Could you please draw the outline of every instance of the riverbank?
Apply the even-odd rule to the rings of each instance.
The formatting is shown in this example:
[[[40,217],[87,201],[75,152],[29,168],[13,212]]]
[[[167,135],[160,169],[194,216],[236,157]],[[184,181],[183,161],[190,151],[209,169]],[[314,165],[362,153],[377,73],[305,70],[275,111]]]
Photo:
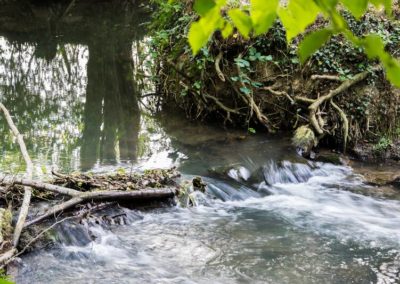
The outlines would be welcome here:
[[[197,18],[192,9],[190,0],[184,4],[178,3],[161,5],[153,20],[152,44],[155,76],[158,84],[158,92],[163,94],[164,104],[179,107],[189,118],[213,121],[219,121],[221,125],[243,127],[251,133],[257,131],[274,133],[284,131],[296,133],[294,142],[308,157],[313,148],[317,145],[328,147],[342,152],[347,151],[360,159],[370,160],[398,159],[400,124],[398,116],[400,107],[400,91],[391,86],[385,79],[385,75],[376,63],[369,61],[363,53],[341,37],[334,37],[305,64],[300,64],[297,55],[298,38],[288,46],[285,41],[285,31],[278,22],[267,34],[246,40],[238,34],[225,40],[218,32],[207,47],[203,48],[199,55],[193,57],[187,43],[188,25]],[[383,14],[369,13],[357,22],[350,14],[343,12],[353,32],[360,36],[368,32],[374,31],[383,37],[388,51],[396,55],[400,49],[400,24],[395,21],[388,21]],[[320,19],[309,31],[326,24]]]

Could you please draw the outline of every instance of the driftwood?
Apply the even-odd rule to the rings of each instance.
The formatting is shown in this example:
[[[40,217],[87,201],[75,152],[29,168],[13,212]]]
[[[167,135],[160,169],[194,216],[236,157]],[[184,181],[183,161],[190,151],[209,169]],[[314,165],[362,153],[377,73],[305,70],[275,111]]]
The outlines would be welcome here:
[[[165,170],[155,170],[145,171],[144,174],[133,174],[99,175],[95,176],[82,174],[76,175],[66,175],[52,172],[56,179],[52,182],[44,182],[33,179],[33,164],[28,152],[22,136],[15,125],[8,110],[4,105],[0,103],[0,110],[4,115],[11,130],[19,145],[21,153],[26,163],[26,173],[24,177],[13,177],[0,174],[0,196],[6,196],[9,191],[18,190],[22,187],[24,191],[23,200],[20,207],[18,219],[13,229],[13,239],[7,241],[2,234],[3,230],[0,225],[0,268],[22,253],[26,248],[18,252],[18,243],[23,229],[38,223],[50,217],[60,215],[65,211],[73,208],[78,204],[107,201],[151,200],[168,199],[174,197],[177,193],[179,187],[173,182],[173,178],[180,175],[175,169]],[[69,199],[58,204],[54,205],[49,208],[42,214],[27,221],[32,193],[32,189],[39,193],[43,192],[50,193],[59,200],[58,196],[67,196]],[[9,238],[12,233],[8,233]]]
[[[54,216],[58,213],[64,211],[77,205],[86,202],[100,201],[109,200],[136,200],[159,199],[165,199],[174,197],[176,193],[176,189],[172,188],[152,189],[139,190],[133,191],[106,191],[84,192],[77,195],[65,202],[56,205],[50,208],[43,214],[25,223],[25,228],[40,222],[52,216]]]
[[[92,189],[83,191],[59,185],[30,179],[0,175],[1,185],[10,187],[19,186],[29,187],[39,191],[49,192],[58,195],[70,197],[70,199],[55,205],[49,208],[42,214],[30,220],[24,222],[23,229],[36,224],[46,219],[59,214],[80,204],[92,202],[112,201],[147,200],[156,200],[173,198],[178,193],[177,187],[172,185],[168,185],[169,178],[178,175],[173,168],[172,170],[156,171],[151,171],[142,175],[146,178],[153,177],[153,183],[155,174],[161,175],[156,185],[163,186],[159,188],[149,187],[131,190],[123,187],[126,183],[133,183],[126,180],[135,180],[139,183],[138,175],[130,176],[123,174],[104,176],[97,176],[90,177],[94,185]],[[103,182],[107,178],[111,180],[110,185],[115,186],[118,180],[122,180],[121,188],[125,190],[100,190],[95,187]],[[62,180],[68,180],[74,186],[74,182],[81,184],[86,181],[84,179],[85,175],[73,176],[62,175],[57,173],[57,177]],[[19,252],[14,247],[0,256],[0,264],[5,262]],[[160,181],[164,181],[163,184],[159,184]]]

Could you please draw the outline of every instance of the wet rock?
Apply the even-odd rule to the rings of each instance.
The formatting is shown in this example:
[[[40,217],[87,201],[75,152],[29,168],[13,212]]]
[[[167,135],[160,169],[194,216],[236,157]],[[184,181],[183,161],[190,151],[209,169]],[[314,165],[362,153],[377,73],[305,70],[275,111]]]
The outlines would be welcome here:
[[[336,165],[348,165],[349,163],[349,158],[346,156],[342,154],[336,152],[324,150],[323,150],[318,153],[317,153],[315,158],[314,160],[318,162],[329,163]]]
[[[362,142],[355,145],[350,151],[355,158],[364,162],[374,162],[391,161],[389,160],[396,161],[400,161],[400,139],[395,141],[391,141],[387,148],[383,149],[378,148],[376,143]]]
[[[363,176],[368,184],[376,186],[386,186],[390,185],[400,189],[400,170],[399,166],[387,165],[381,165],[383,166],[375,165],[367,165],[356,162],[352,162],[351,165],[355,173],[357,173]]]
[[[400,173],[399,176],[395,177],[393,180],[388,183],[389,184],[393,186],[398,189],[400,189]]]
[[[194,177],[192,181],[193,189],[196,190],[200,191],[204,193],[206,190],[206,188],[207,184],[203,181],[201,177]]]

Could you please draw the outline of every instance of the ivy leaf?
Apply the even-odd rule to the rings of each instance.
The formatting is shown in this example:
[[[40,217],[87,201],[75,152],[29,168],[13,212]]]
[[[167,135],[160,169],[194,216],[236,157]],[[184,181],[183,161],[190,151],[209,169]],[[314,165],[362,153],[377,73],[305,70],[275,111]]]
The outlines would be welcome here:
[[[236,8],[238,9],[233,9],[228,12],[228,14],[239,31],[243,36],[243,37],[248,38],[252,27],[252,21],[249,15],[248,15],[240,9]]]
[[[264,33],[268,31],[277,17],[276,13],[279,2],[279,0],[251,0],[251,10],[250,15],[252,22],[254,31],[256,36]]]
[[[368,0],[341,0],[341,1],[346,8],[352,13],[354,17],[358,19],[366,12],[368,4]]]
[[[241,87],[240,90],[240,91],[246,95],[250,95],[251,94],[251,90],[249,88],[245,87]]]
[[[288,43],[295,37],[301,33],[304,32],[307,27],[314,22],[316,18],[320,11],[319,7],[313,1],[307,0],[290,0],[290,1],[287,7],[282,7],[278,10],[278,14],[286,30],[286,35]]]
[[[299,46],[298,52],[300,60],[303,63],[315,52],[325,43],[327,42],[332,35],[333,34],[332,30],[328,29],[322,29],[311,33],[306,36]]]

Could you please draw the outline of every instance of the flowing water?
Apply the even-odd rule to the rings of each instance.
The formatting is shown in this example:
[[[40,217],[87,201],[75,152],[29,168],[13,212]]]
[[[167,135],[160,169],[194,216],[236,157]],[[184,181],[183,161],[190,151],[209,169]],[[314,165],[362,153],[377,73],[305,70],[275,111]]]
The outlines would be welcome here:
[[[67,222],[59,224],[54,232],[54,243],[45,249],[23,255],[16,283],[400,283],[400,197],[385,198],[375,195],[378,189],[368,186],[350,167],[307,161],[297,156],[287,136],[271,137],[261,133],[245,137],[245,133],[187,121],[174,112],[158,111],[158,99],[146,96],[154,91],[146,78],[137,74],[147,73],[141,52],[147,48],[142,24],[147,21],[146,8],[119,1],[98,2],[94,12],[93,5],[78,1],[61,1],[54,4],[40,5],[28,2],[27,7],[10,2],[0,11],[0,74],[1,100],[10,110],[19,128],[25,135],[29,150],[35,163],[37,175],[47,175],[53,167],[65,172],[76,171],[109,172],[122,168],[126,171],[138,171],[148,168],[177,166],[185,179],[201,175],[208,185],[206,193],[196,193],[196,206],[189,208],[174,206],[143,210],[116,208],[96,213],[98,217],[107,216],[116,222],[98,222],[98,218],[91,218],[81,223]],[[1,172],[21,173],[24,169],[18,150],[1,117]]]

